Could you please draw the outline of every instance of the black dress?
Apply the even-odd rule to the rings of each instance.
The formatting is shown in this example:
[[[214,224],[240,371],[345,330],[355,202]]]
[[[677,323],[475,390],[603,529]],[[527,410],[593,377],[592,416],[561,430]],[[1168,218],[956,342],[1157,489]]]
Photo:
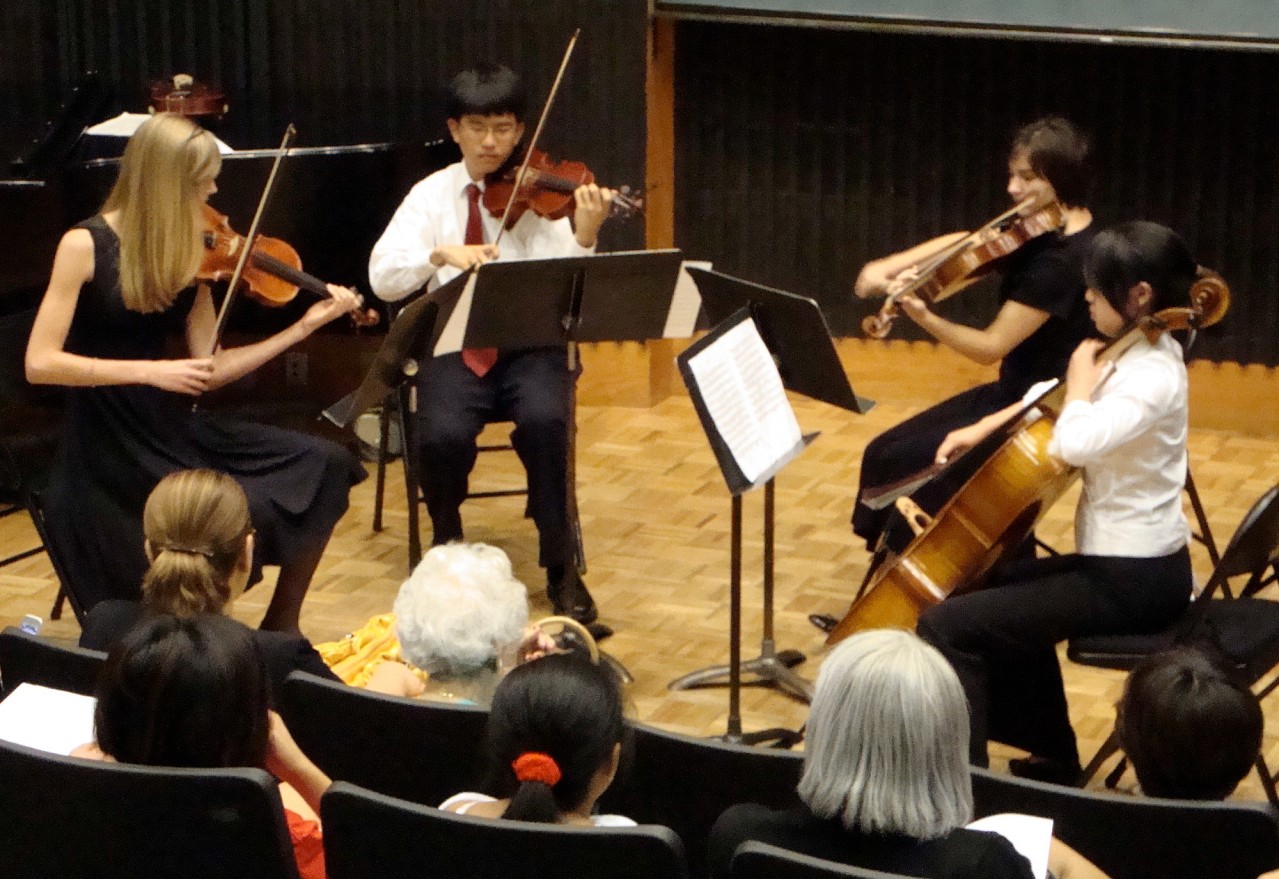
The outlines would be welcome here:
[[[853,532],[866,540],[868,549],[874,549],[882,532],[891,521],[902,521],[891,506],[874,511],[861,502],[865,489],[891,484],[913,475],[931,464],[938,447],[950,431],[967,426],[1018,401],[1035,382],[1063,376],[1072,352],[1093,331],[1085,295],[1082,262],[1097,231],[1092,225],[1070,236],[1047,235],[1036,238],[1007,258],[999,295],[1000,304],[1013,300],[1050,315],[1043,325],[1004,356],[997,381],[970,389],[939,403],[880,434],[867,445],[862,458],[858,493],[852,516]],[[944,476],[912,493],[912,499],[928,513],[935,513],[970,477],[973,471],[955,467]],[[910,539],[910,529],[898,528],[887,542],[898,553]]]
[[[323,541],[347,509],[349,489],[367,474],[347,450],[321,439],[274,427],[222,418],[202,410],[192,411],[192,398],[143,384],[69,388],[61,448],[45,498],[48,533],[69,588],[86,612],[104,598],[138,599],[147,563],[143,548],[142,511],[149,493],[163,476],[182,469],[209,468],[226,472],[240,484],[247,495],[257,539],[253,580],[260,578],[260,564],[288,564]],[[125,309],[119,286],[119,239],[99,215],[79,225],[93,236],[95,277],[82,287],[64,349],[83,356],[109,359],[162,360],[167,337],[183,328],[196,294],[193,288],[183,291],[169,310],[145,315]]]

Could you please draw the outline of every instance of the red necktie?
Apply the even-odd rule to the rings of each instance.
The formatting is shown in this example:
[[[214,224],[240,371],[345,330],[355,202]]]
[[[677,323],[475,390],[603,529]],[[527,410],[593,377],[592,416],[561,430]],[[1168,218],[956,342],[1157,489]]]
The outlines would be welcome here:
[[[477,245],[485,243],[479,202],[482,192],[476,184],[470,183],[465,190],[468,200],[468,214],[464,244],[469,245]],[[484,377],[497,361],[498,352],[497,348],[467,348],[461,352],[463,363],[478,377]]]

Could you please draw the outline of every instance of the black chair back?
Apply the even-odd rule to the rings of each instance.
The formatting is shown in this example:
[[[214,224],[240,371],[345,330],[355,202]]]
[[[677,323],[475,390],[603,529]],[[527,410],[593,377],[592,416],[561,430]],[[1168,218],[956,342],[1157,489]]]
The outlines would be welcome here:
[[[480,757],[488,712],[481,708],[387,696],[295,671],[286,679],[279,702],[280,713],[301,749],[331,778],[347,781],[377,792],[433,807],[457,792],[474,788],[481,775]]]
[[[325,830],[326,866],[330,879],[385,879],[392,876],[419,879],[546,879],[551,876],[599,879],[684,879],[689,876],[679,839],[665,827],[586,828],[469,817],[393,799],[339,781],[322,798],[321,815]]]
[[[142,767],[61,757],[0,741],[0,859],[6,879],[60,879],[73,876],[118,879],[225,879],[229,877],[297,879],[296,863],[275,781],[264,771],[255,769],[200,770]]]
[[[1212,579],[1204,592],[1208,593],[1216,588],[1221,588],[1229,595],[1228,580],[1246,574],[1257,577],[1274,561],[1279,550],[1279,503],[1275,503],[1279,495],[1279,485],[1275,485],[1266,491],[1252,506],[1239,524],[1214,571]]]
[[[755,841],[748,841],[739,846],[730,863],[730,873],[733,879],[906,879],[900,874],[894,874],[837,863],[794,852],[772,845]]]
[[[602,811],[625,815],[639,822],[667,825],[681,837],[690,862],[700,871],[706,861],[707,840],[711,827],[725,808],[742,802],[759,803],[774,809],[800,805],[796,790],[802,770],[803,755],[787,751],[736,745],[691,737],[638,724],[634,726],[634,757],[599,802]]]
[[[90,696],[94,694],[97,675],[106,657],[106,653],[64,646],[9,626],[0,633],[0,682],[6,695],[25,682],[68,691]]]
[[[1026,780],[973,768],[973,790],[978,818],[1001,813],[1023,813],[1052,818],[1055,836],[1093,862],[1112,879],[1204,879],[1255,879],[1258,875],[1279,865],[1279,815],[1269,807],[1251,803],[1182,801],[1088,791]]]

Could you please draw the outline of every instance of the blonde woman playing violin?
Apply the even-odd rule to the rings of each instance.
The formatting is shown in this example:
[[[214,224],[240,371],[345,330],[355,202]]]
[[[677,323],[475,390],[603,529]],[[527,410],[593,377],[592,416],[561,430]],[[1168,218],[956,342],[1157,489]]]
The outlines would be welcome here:
[[[221,160],[213,137],[182,116],[162,113],[145,122],[131,138],[121,162],[119,176],[100,213],[66,233],[59,245],[46,294],[37,314],[25,357],[28,381],[69,387],[62,447],[46,498],[50,539],[67,572],[71,591],[85,613],[104,598],[137,598],[148,560],[143,552],[142,511],[149,493],[162,477],[177,470],[207,468],[228,472],[248,494],[256,535],[255,581],[263,563],[280,565],[280,576],[262,628],[297,632],[301,604],[334,525],[347,508],[349,487],[365,477],[363,469],[343,448],[311,437],[266,426],[226,420],[192,408],[191,398],[244,376],[332,320],[359,307],[359,297],[349,289],[330,286],[331,297],[316,304],[291,326],[256,343],[213,351],[215,311],[208,287],[191,287],[204,251],[200,212],[215,188]],[[175,359],[165,353],[169,336],[182,336],[189,354]]]

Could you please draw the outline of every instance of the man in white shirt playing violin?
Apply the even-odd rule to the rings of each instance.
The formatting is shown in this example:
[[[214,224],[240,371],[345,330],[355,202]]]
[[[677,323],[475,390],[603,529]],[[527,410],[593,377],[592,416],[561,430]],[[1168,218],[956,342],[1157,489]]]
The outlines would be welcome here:
[[[417,373],[419,448],[420,472],[435,545],[463,539],[460,510],[476,455],[476,439],[487,421],[512,420],[516,426],[510,438],[528,474],[529,510],[539,532],[539,562],[547,571],[547,591],[555,610],[589,625],[598,617],[595,603],[577,573],[568,516],[567,465],[571,384],[574,380],[564,347],[473,349],[432,358]],[[524,91],[518,75],[505,67],[487,64],[458,73],[445,90],[448,131],[461,150],[462,160],[423,179],[410,191],[371,253],[370,278],[373,291],[383,300],[398,301],[426,286],[434,289],[471,267],[488,261],[586,255],[594,251],[598,232],[608,215],[613,193],[592,183],[575,189],[575,219],[548,220],[527,209],[509,230],[481,203],[488,177],[508,165],[523,137]],[[518,291],[512,291],[512,307],[518,308]]]

